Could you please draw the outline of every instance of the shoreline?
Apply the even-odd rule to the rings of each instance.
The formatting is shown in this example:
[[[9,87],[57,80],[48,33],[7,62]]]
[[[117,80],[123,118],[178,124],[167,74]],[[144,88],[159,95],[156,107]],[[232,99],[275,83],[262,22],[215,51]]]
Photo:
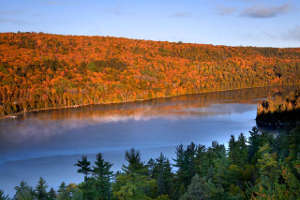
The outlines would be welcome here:
[[[25,112],[24,111],[7,115],[0,116],[0,120],[9,119],[17,119],[19,116],[24,115],[28,113],[36,113],[46,111],[58,110],[67,109],[79,108],[87,106],[106,105],[121,104],[128,103],[141,102],[154,100],[159,99],[165,99],[189,95],[198,95],[210,93],[224,92],[241,90],[245,89],[249,89],[273,87],[285,87],[300,86],[300,85],[270,85],[268,86],[263,86],[249,87],[230,89],[221,90],[209,91],[205,91],[197,93],[190,93],[178,95],[161,97],[155,98],[141,99],[131,100],[125,101],[113,102],[90,104],[84,104],[68,106],[54,107],[43,108],[39,109],[35,109]]]

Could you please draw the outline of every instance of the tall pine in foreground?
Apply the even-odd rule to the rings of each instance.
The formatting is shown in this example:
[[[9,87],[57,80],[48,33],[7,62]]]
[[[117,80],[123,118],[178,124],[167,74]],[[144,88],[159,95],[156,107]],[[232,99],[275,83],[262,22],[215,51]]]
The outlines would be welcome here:
[[[111,181],[113,174],[113,173],[111,170],[112,164],[108,162],[104,161],[104,160],[101,153],[98,153],[96,157],[95,166],[93,167],[92,174],[96,181],[96,189],[100,200],[112,199],[111,198]]]
[[[153,166],[151,177],[155,179],[157,181],[157,185],[158,189],[157,190],[158,195],[167,195],[170,197],[172,196],[174,192],[172,188],[173,188],[173,181],[174,179],[170,163],[168,159],[161,153],[159,157],[154,161]],[[149,160],[148,164],[150,162]]]
[[[47,187],[48,187],[45,180],[41,177],[40,178],[36,187],[35,191],[35,195],[38,200],[48,200],[48,196]]]

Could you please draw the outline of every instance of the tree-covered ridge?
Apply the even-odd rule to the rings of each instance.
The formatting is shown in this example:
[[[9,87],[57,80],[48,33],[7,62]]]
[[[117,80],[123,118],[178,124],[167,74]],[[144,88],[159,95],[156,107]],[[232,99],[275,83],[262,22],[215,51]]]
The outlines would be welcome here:
[[[294,48],[285,49],[273,48],[234,47],[181,43],[162,42],[109,37],[68,36],[37,33],[0,33],[0,114],[5,115],[18,112],[92,104],[124,102],[205,92],[263,86],[286,84],[300,84],[300,49]]]
[[[300,122],[300,91],[299,89],[292,92],[291,92],[287,95],[283,95],[280,93],[276,95],[274,97],[264,101],[262,103],[258,104],[257,111],[257,116],[256,120],[258,125],[265,126],[277,127],[284,126],[294,126],[298,123]]]
[[[276,136],[270,133],[260,132],[254,127],[250,132],[249,139],[242,134],[237,138],[231,136],[227,149],[222,145],[215,142],[209,147],[192,143],[186,147],[182,145],[177,146],[175,158],[171,161],[162,154],[156,159],[149,159],[147,163],[142,161],[140,152],[134,149],[129,150],[125,154],[126,161],[121,170],[116,173],[111,172],[112,164],[104,160],[101,153],[97,154],[96,161],[92,164],[85,155],[75,165],[83,176],[83,183],[66,185],[63,181],[57,191],[48,188],[46,182],[41,177],[35,189],[23,182],[15,188],[16,192],[13,199],[20,200],[102,200],[110,199],[115,200],[203,200],[230,200],[234,199],[239,200],[249,199],[254,200],[293,200],[300,199],[300,127],[296,128],[290,131]],[[0,200],[6,200],[10,199],[0,190]]]

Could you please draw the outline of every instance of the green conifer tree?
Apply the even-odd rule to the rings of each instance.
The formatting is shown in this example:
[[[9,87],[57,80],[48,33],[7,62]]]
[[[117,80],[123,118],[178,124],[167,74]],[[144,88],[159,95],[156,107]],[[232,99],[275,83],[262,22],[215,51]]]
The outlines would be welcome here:
[[[35,191],[35,195],[38,200],[46,200],[48,199],[48,195],[47,188],[48,187],[45,180],[41,177],[40,178],[36,187]]]
[[[104,161],[104,160],[101,153],[100,152],[97,156],[95,163],[95,165],[93,168],[93,176],[96,180],[96,186],[99,199],[103,200],[110,199],[111,197],[111,181],[113,173],[111,170],[112,164],[108,162]]]

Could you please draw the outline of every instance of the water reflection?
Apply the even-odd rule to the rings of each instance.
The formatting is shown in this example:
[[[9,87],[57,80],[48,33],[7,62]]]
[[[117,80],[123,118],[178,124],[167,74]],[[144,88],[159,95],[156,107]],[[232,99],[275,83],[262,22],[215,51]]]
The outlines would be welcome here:
[[[246,133],[255,125],[256,103],[278,89],[274,88],[258,88],[224,92],[213,93],[198,95],[192,95],[166,99],[161,99],[144,102],[111,105],[91,106],[75,109],[69,109],[27,114],[15,120],[0,120],[0,188],[12,193],[13,187],[22,180],[26,180],[30,184],[35,185],[40,176],[45,177],[50,186],[58,187],[62,180],[68,182],[77,182],[81,180],[73,165],[81,154],[88,154],[90,158],[94,158],[96,153],[100,152],[104,153],[104,158],[114,163],[114,169],[119,169],[124,160],[124,151],[132,147],[140,149],[145,160],[149,158],[158,156],[161,151],[170,157],[174,156],[175,146],[181,143],[186,144],[192,142],[208,145],[214,140],[224,143],[229,139],[230,134],[237,135],[242,132]]]

